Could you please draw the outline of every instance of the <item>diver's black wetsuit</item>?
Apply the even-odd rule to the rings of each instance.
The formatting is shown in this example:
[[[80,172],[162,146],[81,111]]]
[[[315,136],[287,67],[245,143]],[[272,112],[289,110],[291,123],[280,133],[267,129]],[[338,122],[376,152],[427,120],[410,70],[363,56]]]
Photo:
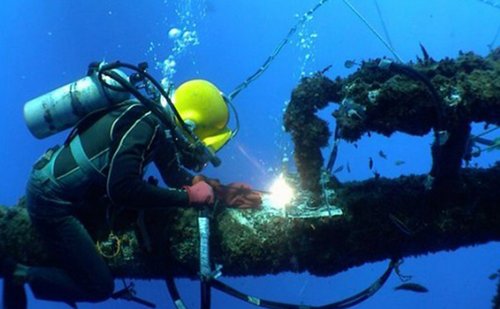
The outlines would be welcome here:
[[[95,302],[109,298],[114,288],[113,277],[106,263],[97,251],[93,241],[80,221],[75,217],[75,213],[83,211],[92,205],[92,200],[106,195],[115,205],[144,209],[161,207],[188,206],[188,196],[185,190],[174,189],[191,184],[192,176],[178,162],[172,140],[166,137],[165,128],[156,117],[142,105],[134,101],[128,101],[82,128],[78,135],[84,152],[95,168],[94,173],[90,173],[75,157],[73,149],[66,145],[53,152],[45,155],[35,164],[27,185],[27,201],[29,214],[34,225],[42,236],[57,259],[60,267],[31,267],[28,272],[28,282],[35,296],[41,299],[63,301],[70,303],[85,301]],[[152,162],[156,164],[164,181],[173,189],[159,188],[143,180],[143,175],[146,165]]]

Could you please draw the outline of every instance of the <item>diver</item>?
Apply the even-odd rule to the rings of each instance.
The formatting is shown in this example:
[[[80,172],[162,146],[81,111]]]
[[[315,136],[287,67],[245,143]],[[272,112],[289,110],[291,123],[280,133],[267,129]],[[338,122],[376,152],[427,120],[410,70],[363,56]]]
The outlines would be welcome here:
[[[233,184],[234,190],[220,184],[218,180],[191,173],[192,165],[189,161],[190,148],[179,142],[171,128],[166,127],[158,117],[136,99],[127,99],[108,110],[84,121],[70,135],[64,145],[51,148],[35,163],[28,181],[26,192],[27,209],[33,225],[42,238],[57,264],[51,267],[29,266],[18,263],[12,258],[4,258],[0,270],[5,278],[3,300],[5,309],[26,308],[25,282],[29,285],[35,297],[39,299],[64,302],[74,307],[76,302],[99,302],[110,298],[114,289],[114,277],[106,262],[96,248],[94,241],[76,214],[90,212],[98,200],[105,197],[114,205],[125,208],[142,210],[175,207],[197,207],[203,205],[214,205],[214,200],[219,199],[238,208],[258,208],[261,204],[261,196],[244,184]],[[229,140],[231,131],[227,128],[229,113],[223,95],[213,84],[205,80],[191,80],[180,85],[176,90],[172,99],[179,114],[193,129],[194,134],[210,149],[217,151]],[[167,188],[157,186],[143,179],[146,167],[150,162],[155,164]]]

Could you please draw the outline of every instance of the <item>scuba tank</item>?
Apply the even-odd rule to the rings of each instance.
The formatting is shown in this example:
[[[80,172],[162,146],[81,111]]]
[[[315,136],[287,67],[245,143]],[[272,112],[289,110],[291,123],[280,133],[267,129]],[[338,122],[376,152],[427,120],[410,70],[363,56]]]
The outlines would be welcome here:
[[[24,107],[24,117],[31,134],[40,139],[47,137],[64,130],[76,126],[88,116],[111,108],[116,104],[128,99],[132,96],[149,109],[173,134],[173,139],[179,143],[183,163],[188,169],[199,170],[209,162],[214,166],[220,165],[221,161],[189,128],[177,111],[170,99],[168,94],[156,80],[146,71],[148,63],[141,63],[137,66],[117,61],[113,63],[95,62],[90,64],[87,76],[79,80],[56,89],[48,93],[27,102]],[[119,69],[128,69],[135,72],[129,76]],[[162,98],[166,101],[165,108],[160,102]]]
[[[69,128],[73,127],[86,116],[94,112],[105,109],[130,97],[130,93],[120,87],[120,84],[108,76],[99,76],[98,71],[103,63],[95,63],[89,66],[89,71],[87,76],[81,79],[58,88],[50,92],[28,101],[24,106],[24,119],[31,133],[37,138],[42,139]],[[128,79],[127,75],[117,69],[113,69],[114,72],[123,78]]]

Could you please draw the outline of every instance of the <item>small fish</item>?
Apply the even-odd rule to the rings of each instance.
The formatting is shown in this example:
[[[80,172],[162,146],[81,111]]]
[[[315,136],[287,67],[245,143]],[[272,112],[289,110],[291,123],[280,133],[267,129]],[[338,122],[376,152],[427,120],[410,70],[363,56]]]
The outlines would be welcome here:
[[[369,157],[369,169],[372,170],[373,168],[374,163],[372,157]]]
[[[378,153],[381,158],[386,159],[387,159],[387,156],[381,149]]]
[[[494,273],[488,276],[488,279],[493,280],[497,279],[497,277],[498,279],[500,275],[499,274],[500,270],[499,272]]]
[[[411,291],[419,293],[425,293],[429,291],[427,288],[422,285],[415,283],[404,283],[394,288],[394,290],[402,290]]]
[[[401,160],[397,160],[394,162],[396,166],[399,166],[405,164],[405,161]]]
[[[359,64],[354,61],[356,60],[346,60],[344,63],[344,67],[349,69],[350,68],[351,68],[356,65],[357,65]]]
[[[342,165],[340,166],[333,171],[333,175],[334,174],[341,172],[344,168],[344,166]]]
[[[394,223],[397,228],[405,234],[409,236],[413,236],[414,234],[414,233],[406,224],[393,214],[391,213],[389,213],[389,217],[392,222],[393,223]]]

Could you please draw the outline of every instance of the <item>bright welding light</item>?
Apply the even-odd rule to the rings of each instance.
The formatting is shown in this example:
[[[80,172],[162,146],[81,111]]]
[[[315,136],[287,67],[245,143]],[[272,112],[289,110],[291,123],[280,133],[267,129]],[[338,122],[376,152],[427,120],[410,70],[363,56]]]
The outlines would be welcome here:
[[[289,203],[290,203],[293,198],[294,194],[293,190],[284,179],[283,174],[280,174],[271,187],[270,190],[271,193],[270,198],[271,205],[276,208],[283,209]]]

